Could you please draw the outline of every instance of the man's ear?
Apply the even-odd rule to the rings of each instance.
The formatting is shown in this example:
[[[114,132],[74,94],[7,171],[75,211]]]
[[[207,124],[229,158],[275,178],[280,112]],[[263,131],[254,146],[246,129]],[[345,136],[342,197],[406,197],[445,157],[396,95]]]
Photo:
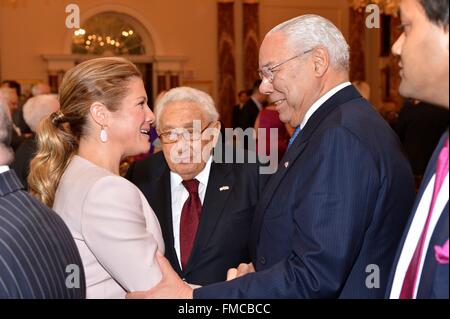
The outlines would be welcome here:
[[[221,123],[220,121],[215,121],[210,127],[205,130],[205,136],[209,136],[211,139],[211,144],[213,148],[216,144],[218,140],[220,135]]]
[[[221,122],[219,121],[215,121],[213,125],[211,126],[214,128],[220,131],[221,127]]]
[[[323,48],[319,47],[315,49],[314,48],[313,54],[312,52],[314,67],[314,71],[316,75],[316,76],[321,77],[325,74],[328,68],[330,63],[329,54],[327,50]]]
[[[90,113],[94,121],[99,125],[103,127],[107,127],[108,125],[109,113],[110,113],[106,106],[103,104],[99,102],[94,102],[90,107]]]

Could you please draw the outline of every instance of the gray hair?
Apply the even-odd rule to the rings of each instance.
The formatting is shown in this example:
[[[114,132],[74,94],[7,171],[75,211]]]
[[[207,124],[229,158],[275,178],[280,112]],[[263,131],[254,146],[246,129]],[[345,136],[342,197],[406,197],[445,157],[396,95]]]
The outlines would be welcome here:
[[[39,95],[31,98],[27,100],[23,107],[23,117],[27,125],[30,127],[31,131],[36,132],[39,124],[44,118],[48,117],[51,113],[56,112],[59,108],[59,103],[57,97],[54,95],[48,94],[46,95]]]
[[[3,97],[0,91],[0,110],[4,111],[10,118],[11,116],[9,108],[8,101],[8,100]]]
[[[349,69],[349,47],[344,37],[338,28],[328,20],[320,16],[312,14],[306,14],[289,20],[278,25],[268,32],[268,35],[280,31],[284,32],[287,36],[289,42],[294,48],[300,45],[303,46],[302,50],[308,50],[317,47],[322,47],[327,50],[331,61],[331,66],[340,67],[348,71]]]
[[[165,93],[157,99],[155,109],[156,122],[156,126],[159,127],[161,114],[165,107],[171,103],[180,102],[185,102],[194,103],[198,105],[201,109],[203,114],[207,117],[209,121],[217,121],[219,117],[214,101],[210,95],[202,91],[189,87],[178,87],[170,90]]]
[[[34,85],[31,90],[32,96],[37,96],[45,94],[50,94],[51,90],[50,86],[44,83],[38,83]]]
[[[10,146],[12,135],[12,122],[8,114],[6,109],[0,106],[0,165],[8,165],[13,161],[14,157],[14,153]]]
[[[7,113],[11,118],[12,114],[12,111],[10,106],[13,96],[17,95],[15,89],[7,87],[1,87],[0,90],[0,105],[1,105],[6,108]]]

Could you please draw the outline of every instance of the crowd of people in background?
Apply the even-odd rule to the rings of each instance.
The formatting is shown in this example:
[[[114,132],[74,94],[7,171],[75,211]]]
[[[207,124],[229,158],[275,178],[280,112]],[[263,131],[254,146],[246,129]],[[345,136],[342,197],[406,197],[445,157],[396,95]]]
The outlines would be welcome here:
[[[31,96],[23,96],[20,83],[13,80],[5,80],[0,83],[0,103],[7,111],[13,122],[13,132],[11,145],[15,153],[15,159],[12,166],[16,171],[21,182],[26,188],[30,162],[36,150],[35,135],[39,122],[44,118],[56,110],[59,106],[56,92],[51,92],[50,86],[42,82],[37,83],[31,87]],[[392,122],[392,127],[399,137],[412,168],[416,179],[416,187],[420,185],[427,163],[439,138],[448,126],[448,110],[417,100],[406,99],[394,121],[390,117],[384,118],[388,122]],[[291,126],[280,121],[275,105],[270,103],[265,96],[259,93],[260,80],[255,80],[251,89],[238,91],[237,104],[230,108],[232,115],[232,123],[231,128],[254,129],[253,141],[244,140],[242,147],[267,156],[275,152],[279,161],[284,156],[288,142],[294,131]],[[125,175],[129,167],[134,161],[143,159],[161,150],[161,144],[154,127],[148,136],[152,146],[148,152],[129,157],[121,162],[121,175]],[[364,81],[354,81],[353,84],[364,98],[370,99],[371,90],[369,84]],[[275,129],[277,133],[277,144],[270,140],[270,129]],[[258,141],[258,132],[261,128],[264,132],[265,141]],[[225,127],[221,127],[223,135]],[[159,96],[164,95],[164,90]]]

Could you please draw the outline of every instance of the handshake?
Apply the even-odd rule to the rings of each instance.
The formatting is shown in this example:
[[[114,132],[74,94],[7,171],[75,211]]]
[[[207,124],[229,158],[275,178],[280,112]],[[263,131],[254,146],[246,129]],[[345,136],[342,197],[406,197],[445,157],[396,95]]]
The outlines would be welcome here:
[[[156,258],[161,269],[162,275],[162,280],[153,288],[147,291],[141,291],[131,292],[126,295],[126,299],[168,299],[166,298],[175,299],[193,299],[193,290],[200,287],[200,286],[188,284],[181,279],[171,266],[169,261],[164,257],[160,251],[157,251]],[[229,281],[255,271],[252,263],[247,264],[242,263],[236,268],[230,268],[227,272],[227,281]]]
[[[244,264],[246,263],[242,263],[236,268],[230,268],[227,272],[227,279],[225,280],[229,281],[234,279],[245,275],[249,273],[256,272],[252,263]]]

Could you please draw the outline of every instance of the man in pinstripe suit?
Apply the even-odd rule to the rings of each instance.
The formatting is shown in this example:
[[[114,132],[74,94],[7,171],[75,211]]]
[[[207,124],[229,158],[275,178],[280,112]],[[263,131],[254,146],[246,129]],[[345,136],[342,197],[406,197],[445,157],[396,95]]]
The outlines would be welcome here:
[[[10,170],[7,165],[13,160],[13,153],[9,146],[12,125],[4,110],[0,107],[0,298],[40,298],[85,298],[85,281],[82,262],[75,243],[68,229],[60,217],[43,204],[26,193],[14,171]]]

